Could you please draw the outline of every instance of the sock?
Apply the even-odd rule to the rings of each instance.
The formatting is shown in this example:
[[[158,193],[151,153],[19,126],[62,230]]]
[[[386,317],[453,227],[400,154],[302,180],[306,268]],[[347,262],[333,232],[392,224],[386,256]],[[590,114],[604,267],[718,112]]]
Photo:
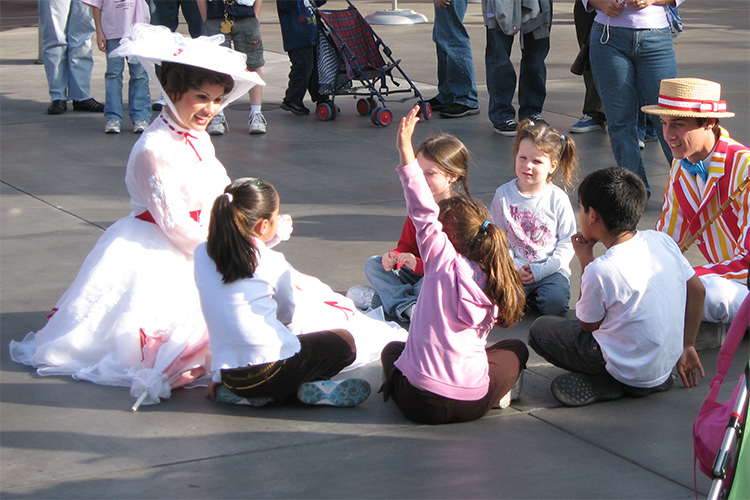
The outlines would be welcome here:
[[[251,105],[250,108],[250,113],[252,114],[256,113],[260,113],[262,105]]]

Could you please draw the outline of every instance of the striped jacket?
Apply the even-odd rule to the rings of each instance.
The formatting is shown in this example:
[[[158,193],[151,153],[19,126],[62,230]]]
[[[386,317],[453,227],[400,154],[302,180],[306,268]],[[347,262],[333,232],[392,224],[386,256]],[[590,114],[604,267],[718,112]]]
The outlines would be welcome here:
[[[696,179],[682,168],[679,159],[673,160],[661,216],[656,225],[656,230],[668,233],[681,247],[713,215],[750,173],[750,150],[730,137],[725,129],[720,127],[720,138],[709,163],[706,188],[702,198]],[[750,214],[747,207],[750,197],[750,188],[746,188],[727,208],[717,220],[709,226],[696,243],[709,264],[695,267],[697,275],[714,274],[745,283],[747,279],[750,258]]]

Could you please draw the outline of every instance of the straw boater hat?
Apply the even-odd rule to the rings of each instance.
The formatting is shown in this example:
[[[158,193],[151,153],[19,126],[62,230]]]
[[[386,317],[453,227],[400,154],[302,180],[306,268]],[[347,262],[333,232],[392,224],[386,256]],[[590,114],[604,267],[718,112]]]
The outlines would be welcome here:
[[[735,113],[727,111],[726,101],[720,100],[721,85],[715,82],[694,78],[661,79],[658,101],[657,105],[642,106],[641,110],[649,114],[683,117],[712,118],[723,118],[734,117]]]
[[[111,56],[127,57],[136,60],[143,65],[151,79],[166,98],[168,105],[177,117],[177,112],[169,96],[165,94],[156,73],[154,65],[166,62],[173,62],[202,68],[229,75],[234,81],[234,89],[226,95],[222,104],[222,109],[235,100],[243,95],[255,85],[266,85],[257,73],[248,70],[246,64],[246,55],[221,45],[225,35],[203,36],[193,39],[184,37],[178,33],[173,33],[167,27],[138,23],[121,39],[120,46],[112,52]]]

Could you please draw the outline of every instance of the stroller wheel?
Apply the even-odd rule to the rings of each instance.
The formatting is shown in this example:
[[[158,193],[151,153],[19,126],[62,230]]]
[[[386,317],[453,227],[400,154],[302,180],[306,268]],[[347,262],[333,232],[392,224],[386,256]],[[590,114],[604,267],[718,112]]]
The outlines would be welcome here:
[[[374,106],[370,99],[359,98],[356,105],[358,113],[362,116],[366,116],[369,115]]]
[[[422,117],[425,121],[429,120],[432,116],[432,107],[430,103],[426,101],[420,101],[419,106],[420,104],[420,109]]]
[[[379,107],[374,107],[370,112],[370,116],[371,122],[375,125],[379,125],[377,119],[377,114],[380,109]]]
[[[373,121],[376,125],[381,126],[388,126],[392,122],[393,116],[391,111],[387,108],[378,108],[374,113]]]
[[[317,106],[316,113],[320,121],[324,121],[333,120],[334,114],[333,107],[328,103],[322,103]]]

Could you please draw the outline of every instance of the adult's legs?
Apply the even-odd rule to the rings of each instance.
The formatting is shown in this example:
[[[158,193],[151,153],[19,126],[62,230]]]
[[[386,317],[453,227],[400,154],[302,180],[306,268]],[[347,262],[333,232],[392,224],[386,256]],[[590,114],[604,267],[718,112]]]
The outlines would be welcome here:
[[[109,57],[109,54],[121,44],[119,39],[107,40],[107,65],[105,73],[105,94],[106,100],[104,108],[104,115],[107,120],[115,119],[121,122],[124,120],[123,111],[122,93],[123,89],[123,76],[125,60],[123,57]]]
[[[151,24],[165,26],[173,32],[177,30],[179,21],[178,14],[179,5],[177,0],[152,0],[153,4],[151,11]]]
[[[617,165],[629,169],[641,177],[650,193],[647,177],[638,142],[637,130],[639,97],[635,62],[633,53],[637,38],[637,32],[641,30],[605,26],[595,22],[592,28],[590,46],[590,59],[596,87],[603,102],[608,122],[608,131],[612,149]]]
[[[191,37],[194,38],[201,36],[203,29],[203,21],[198,8],[196,0],[177,0],[182,11],[183,16],[188,26],[188,30]]]
[[[67,92],[69,71],[67,60],[67,38],[66,29],[71,11],[73,0],[39,0],[38,9],[40,28],[42,39],[42,53],[45,70],[48,82],[49,93],[52,100],[68,100]]]
[[[497,126],[506,121],[515,118],[516,114],[512,102],[516,86],[516,72],[510,59],[510,55],[513,42],[513,37],[506,35],[499,30],[486,28],[486,37],[485,60],[487,85],[489,96],[489,104],[488,115],[493,125]]]
[[[582,113],[591,117],[602,123],[606,123],[606,118],[603,106],[595,85],[590,65],[591,64],[587,64],[583,72],[583,76],[585,91]],[[587,12],[581,0],[576,0],[574,6],[574,23],[579,47],[583,47],[589,40],[589,36],[597,11]]]
[[[443,8],[435,7],[435,17],[433,33],[433,40],[436,45],[438,57],[438,99],[441,103],[448,104],[455,103],[474,108],[478,108],[478,96],[475,81],[472,55],[469,35],[463,23],[463,19],[467,8],[467,0],[453,0],[449,5]]]
[[[75,101],[82,101],[91,98],[90,84],[93,67],[93,56],[91,40],[95,33],[95,27],[90,7],[84,4],[79,0],[73,0],[71,6],[71,12],[67,28],[67,38],[68,42],[67,57],[69,70],[68,83],[68,97]]]
[[[530,33],[524,35],[518,85],[519,101],[519,118],[524,118],[537,114],[541,114],[546,96],[546,67],[545,60],[550,48],[550,38],[534,39],[534,35]]]

